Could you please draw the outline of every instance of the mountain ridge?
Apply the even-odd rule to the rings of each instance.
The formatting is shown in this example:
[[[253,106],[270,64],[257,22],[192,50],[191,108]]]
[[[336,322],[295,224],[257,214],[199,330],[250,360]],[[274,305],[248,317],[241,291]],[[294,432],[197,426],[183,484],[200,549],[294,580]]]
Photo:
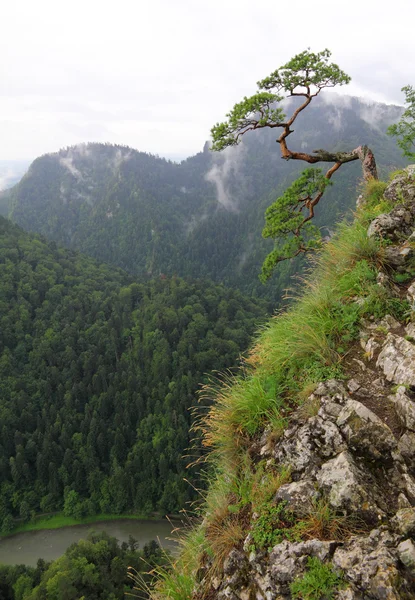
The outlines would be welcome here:
[[[187,277],[204,277],[236,287],[249,294],[264,295],[279,301],[296,267],[283,265],[267,289],[256,280],[262,261],[272,247],[272,241],[261,239],[264,210],[298,173],[300,165],[281,161],[272,131],[262,131],[260,135],[251,134],[240,146],[219,154],[209,153],[206,143],[203,152],[178,163],[121,146],[90,144],[65,149],[36,159],[23,180],[8,193],[11,208],[9,216],[26,229],[39,232],[53,240],[125,269],[144,278],[163,274]],[[297,145],[308,148],[327,147],[334,151],[353,148],[364,142],[373,146],[382,173],[405,163],[382,128],[398,117],[399,108],[384,106],[381,126],[373,127],[358,115],[360,110],[368,112],[367,104],[354,99],[343,100],[340,106],[329,99],[318,101],[300,116],[295,134]],[[352,207],[351,198],[360,175],[359,166],[346,165],[336,177],[337,182],[319,207],[318,226],[330,227]],[[376,105],[377,115],[383,111]]]

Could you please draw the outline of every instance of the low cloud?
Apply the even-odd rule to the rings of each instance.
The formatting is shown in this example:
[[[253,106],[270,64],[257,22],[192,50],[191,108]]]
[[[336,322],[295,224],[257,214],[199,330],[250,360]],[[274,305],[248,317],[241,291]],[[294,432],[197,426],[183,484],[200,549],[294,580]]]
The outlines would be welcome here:
[[[219,154],[212,154],[213,165],[209,171],[205,174],[205,179],[215,185],[216,189],[218,203],[224,207],[228,211],[238,212],[239,208],[240,195],[235,192],[235,182],[241,183],[242,175],[242,166],[247,150],[242,142],[237,146],[228,148]],[[237,185],[238,191],[243,186]]]
[[[116,151],[113,162],[113,165],[115,170],[119,168],[122,162],[128,161],[130,159],[131,155],[131,151],[127,150],[123,151],[122,149],[118,148]]]
[[[399,119],[403,109],[401,106],[376,102],[366,97],[356,97],[341,95],[331,92],[320,97],[323,102],[332,108],[328,118],[329,121],[338,132],[342,127],[343,110],[347,109],[354,110],[362,120],[378,131],[385,132],[387,126]]]
[[[72,151],[70,150],[65,157],[61,156],[59,159],[60,164],[66,168],[76,179],[80,180],[82,179],[82,175],[80,171],[78,170],[74,164]]]

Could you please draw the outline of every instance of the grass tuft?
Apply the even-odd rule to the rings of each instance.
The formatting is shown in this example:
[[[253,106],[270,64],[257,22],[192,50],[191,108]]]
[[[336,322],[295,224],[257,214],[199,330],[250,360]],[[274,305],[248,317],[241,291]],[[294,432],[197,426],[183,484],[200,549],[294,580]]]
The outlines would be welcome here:
[[[343,541],[352,535],[361,533],[367,529],[363,522],[358,521],[357,518],[352,519],[350,516],[340,515],[335,512],[330,506],[325,498],[312,502],[311,508],[302,519],[295,524],[293,528],[295,537],[300,540],[315,539],[330,541],[330,540]]]
[[[336,573],[330,563],[324,564],[316,557],[308,557],[308,570],[305,575],[297,579],[290,585],[290,589],[293,599],[312,600],[331,600],[338,589],[344,586],[344,579]]]
[[[206,548],[207,543],[204,528],[200,525],[192,528],[187,528],[178,538],[180,549],[179,557],[174,561],[170,555],[166,553],[166,566],[157,566],[146,574],[154,577],[153,582],[149,585],[143,577],[131,570],[128,574],[135,584],[133,591],[130,595],[139,598],[151,598],[151,600],[192,600],[196,581],[196,573]]]
[[[219,454],[223,464],[226,460],[227,469],[233,469],[234,465],[238,464],[240,455],[246,448],[247,444],[252,437],[267,424],[273,429],[279,430],[285,427],[285,420],[282,414],[284,387],[276,378],[265,375],[260,377],[247,373],[236,376],[227,377],[220,386],[209,384],[202,389],[201,399],[208,403],[214,398],[214,403],[207,414],[197,419],[194,429],[203,432],[203,445],[211,450],[211,458]]]

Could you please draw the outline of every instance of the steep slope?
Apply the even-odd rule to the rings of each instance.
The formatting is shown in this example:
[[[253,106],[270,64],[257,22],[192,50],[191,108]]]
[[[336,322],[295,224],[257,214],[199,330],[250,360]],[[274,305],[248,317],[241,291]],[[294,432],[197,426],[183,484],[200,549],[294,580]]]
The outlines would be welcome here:
[[[325,248],[303,294],[291,309],[272,320],[261,334],[243,371],[220,389],[210,391],[217,398],[207,417],[202,415],[199,425],[210,453],[212,480],[201,514],[200,524],[183,537],[182,552],[171,572],[163,572],[152,598],[237,600],[300,599],[376,600],[413,598],[415,594],[415,433],[415,165],[396,175],[388,186],[379,182],[368,184],[354,224],[342,226]]]
[[[12,516],[30,517],[31,512],[62,510],[73,516],[89,513],[162,510],[166,512],[179,510],[192,491],[183,481],[187,460],[182,457],[189,444],[190,408],[198,385],[209,371],[231,367],[248,344],[250,334],[264,315],[263,304],[245,299],[241,294],[207,282],[185,282],[178,278],[158,280],[140,286],[127,274],[32,236],[0,217],[0,525],[5,532],[12,526]]]
[[[203,152],[178,164],[124,147],[99,144],[90,144],[66,149],[36,159],[23,179],[11,192],[11,218],[25,229],[41,233],[53,240],[125,269],[142,277],[156,276],[160,273],[190,277],[207,277],[241,289],[250,294],[264,294],[277,300],[297,265],[282,265],[271,286],[264,288],[257,279],[263,259],[273,246],[271,241],[261,239],[264,210],[304,166],[281,160],[273,131],[260,131],[244,137],[243,144],[218,155],[210,153],[206,145]],[[403,164],[392,140],[384,134],[387,125],[398,118],[401,109],[382,105],[369,106],[356,99],[333,99],[315,101],[299,118],[293,142],[299,148],[311,149],[322,147],[335,151],[353,148],[365,142],[373,148],[382,172]],[[337,185],[330,190],[321,206],[319,224],[329,228],[352,207],[350,200],[360,176],[359,164],[345,165],[336,177]]]

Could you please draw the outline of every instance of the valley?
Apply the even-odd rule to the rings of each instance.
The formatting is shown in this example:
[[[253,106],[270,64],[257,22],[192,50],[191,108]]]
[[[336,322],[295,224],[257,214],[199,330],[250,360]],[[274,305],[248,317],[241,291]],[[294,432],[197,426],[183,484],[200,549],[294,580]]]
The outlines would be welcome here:
[[[125,270],[145,281],[162,276],[204,278],[238,289],[247,295],[265,297],[275,307],[281,302],[285,289],[293,284],[292,276],[306,267],[307,262],[300,258],[293,262],[281,264],[269,285],[264,286],[258,279],[263,260],[273,247],[273,241],[261,238],[265,210],[298,175],[303,166],[295,161],[282,161],[272,130],[264,130],[245,137],[242,144],[221,153],[212,153],[206,142],[203,151],[178,164],[128,147],[105,144],[87,144],[63,149],[36,159],[18,185],[0,195],[0,204],[7,196],[10,218],[26,230],[39,233],[61,245],[78,250],[94,258]],[[343,99],[321,96],[299,117],[295,135],[295,146],[304,149],[327,147],[334,151],[353,148],[363,141],[373,149],[381,176],[406,164],[394,142],[385,132],[388,125],[399,117],[400,107],[365,102],[356,98]],[[361,167],[351,162],[333,178],[334,185],[328,189],[316,222],[326,237],[336,223],[354,209],[356,189],[361,178]]]
[[[151,514],[176,514],[184,509],[198,515],[210,477],[204,418],[215,415],[218,390],[234,385],[237,368],[246,369],[246,352],[256,331],[262,331],[268,315],[292,303],[285,298],[287,288],[295,289],[311,262],[303,257],[280,265],[267,285],[258,282],[259,267],[273,243],[261,238],[264,210],[299,173],[299,165],[281,163],[272,134],[248,137],[245,143],[218,156],[211,153],[207,144],[200,153],[177,164],[125,146],[90,143],[66,148],[37,158],[17,185],[0,193],[0,204],[8,218],[0,217],[0,533],[0,562],[13,566],[17,560],[35,568],[38,559],[60,561],[86,536],[91,525],[127,544],[130,534],[145,546],[154,538],[167,539],[172,526],[166,521],[146,521]],[[356,144],[363,134],[376,153],[379,171],[384,175],[406,164],[382,130],[400,113],[398,107],[383,107],[377,127],[369,122],[365,104],[355,98],[342,105],[321,100],[303,117],[298,142],[302,148],[328,142],[335,151]],[[338,221],[345,216],[350,220],[361,176],[358,164],[343,168],[326,197],[316,220],[326,239],[330,238]],[[252,393],[262,407],[279,393],[271,377],[265,377]],[[63,525],[66,521],[86,524],[48,529],[48,521],[35,523],[40,513],[58,513],[54,524]],[[242,450],[252,435],[237,428],[234,437]],[[251,424],[255,433],[269,414],[267,407]],[[114,520],[95,523],[101,513],[117,516]],[[323,379],[332,372],[323,364],[316,369]],[[42,569],[31,582],[47,576],[49,566]],[[235,407],[235,420],[244,409]],[[236,385],[246,386],[244,375]],[[128,521],[128,515],[144,517]],[[169,540],[165,548],[176,549]]]

